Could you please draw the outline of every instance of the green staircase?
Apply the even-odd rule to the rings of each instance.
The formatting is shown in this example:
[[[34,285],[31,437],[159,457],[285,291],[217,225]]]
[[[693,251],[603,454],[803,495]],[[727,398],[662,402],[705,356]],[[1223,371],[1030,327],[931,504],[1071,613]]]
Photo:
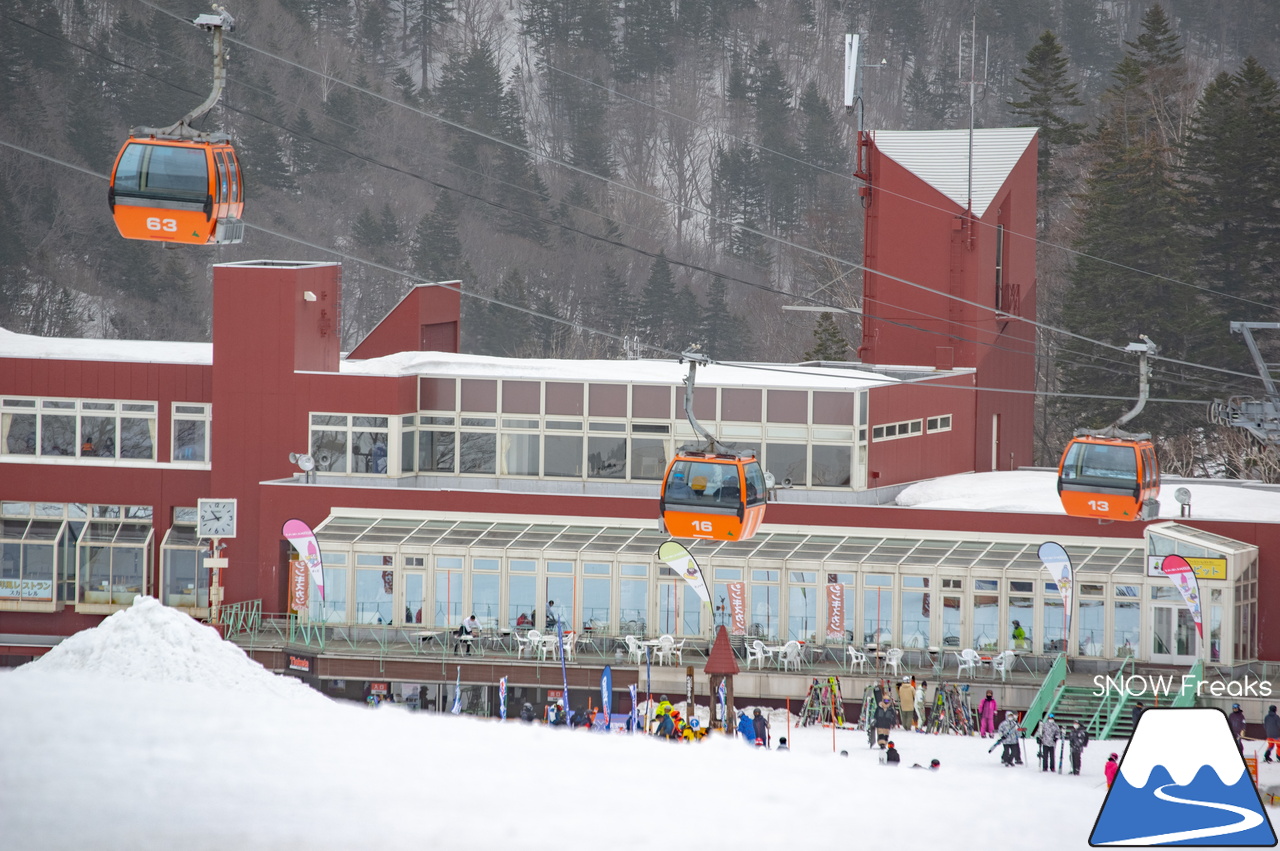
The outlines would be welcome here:
[[[1070,726],[1078,719],[1092,738],[1129,738],[1133,731],[1132,711],[1138,701],[1143,701],[1148,707],[1159,705],[1178,707],[1194,705],[1196,688],[1203,675],[1203,662],[1197,661],[1190,670],[1185,686],[1171,701],[1156,699],[1150,696],[1122,694],[1111,689],[1099,696],[1096,685],[1076,686],[1066,684],[1066,660],[1060,656],[1024,717],[1023,726],[1031,734],[1045,715],[1052,712],[1059,726]],[[1113,676],[1123,682],[1136,671],[1131,659],[1125,661]],[[1176,682],[1182,684],[1181,674]]]

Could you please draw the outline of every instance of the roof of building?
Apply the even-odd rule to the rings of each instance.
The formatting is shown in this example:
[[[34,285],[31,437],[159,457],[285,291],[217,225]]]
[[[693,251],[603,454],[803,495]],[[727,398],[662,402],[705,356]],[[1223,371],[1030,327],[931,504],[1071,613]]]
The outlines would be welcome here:
[[[16,333],[0,328],[0,357],[66,360],[212,365],[212,343],[119,340],[45,337]]]
[[[933,187],[963,208],[967,206],[969,187],[969,130],[917,131],[880,131],[872,131],[876,148]],[[1035,138],[1038,128],[1032,127],[978,129],[973,131],[973,170],[972,203],[973,213],[979,217],[983,215],[1018,161]]]
[[[721,623],[718,628],[703,672],[710,675],[735,675],[741,672],[735,658],[726,626]]]

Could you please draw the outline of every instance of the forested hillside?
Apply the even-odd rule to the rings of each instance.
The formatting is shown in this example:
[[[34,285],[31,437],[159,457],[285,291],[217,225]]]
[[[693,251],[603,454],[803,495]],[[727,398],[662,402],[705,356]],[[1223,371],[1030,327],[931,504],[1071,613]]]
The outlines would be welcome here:
[[[187,22],[208,7],[192,0],[6,0],[0,14],[0,327],[28,333],[187,340],[209,339],[209,265],[252,258],[339,259],[344,263],[343,345],[353,346],[416,280],[464,280],[465,350],[502,355],[575,357],[676,352],[695,343],[717,359],[849,359],[857,312],[829,315],[781,309],[817,301],[843,309],[858,305],[861,216],[850,159],[857,116],[842,109],[844,33],[861,31],[865,127],[934,130],[968,126],[970,31],[977,33],[975,124],[1042,126],[1040,321],[1120,346],[1145,332],[1179,363],[1160,362],[1152,391],[1157,398],[1204,400],[1258,384],[1194,365],[1253,371],[1228,320],[1276,319],[1280,173],[1280,4],[1265,0],[925,0],[260,0],[235,6],[227,92],[202,125],[233,136],[246,172],[248,234],[240,246],[171,250],[119,239],[107,211],[105,177],[130,126],[169,124],[206,97],[212,77],[208,37]],[[1076,338],[1045,332],[1041,370],[1048,396],[1039,436],[1047,460],[1071,426],[1110,421],[1125,405],[1076,395],[1134,396],[1134,365]],[[1206,469],[1202,409],[1164,402],[1135,424],[1165,434],[1186,472]],[[1229,470],[1258,464],[1215,452]]]

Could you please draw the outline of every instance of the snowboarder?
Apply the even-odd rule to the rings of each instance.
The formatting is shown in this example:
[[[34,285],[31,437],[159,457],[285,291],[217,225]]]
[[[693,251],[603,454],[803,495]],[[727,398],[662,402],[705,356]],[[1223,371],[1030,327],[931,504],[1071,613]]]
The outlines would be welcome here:
[[[1042,772],[1055,772],[1055,757],[1054,750],[1057,744],[1061,731],[1054,718],[1054,714],[1050,712],[1040,725],[1037,737],[1040,747],[1040,757]]]
[[[909,677],[904,679],[898,690],[900,711],[902,725],[905,730],[910,730],[914,727],[915,715],[915,694],[916,690]]]
[[[1089,740],[1089,734],[1077,718],[1070,730],[1066,734],[1066,739],[1070,749],[1071,775],[1080,775],[1082,753]]]
[[[933,771],[937,771],[940,767],[940,761],[937,759],[932,759],[927,769]],[[924,769],[926,766],[917,763],[912,765],[912,769]]]
[[[1118,769],[1118,760],[1119,758],[1117,753],[1111,753],[1104,768],[1104,772],[1108,789],[1110,789],[1115,779]]]
[[[896,766],[900,764],[900,755],[896,749],[894,742],[888,740],[884,761],[886,765]]]
[[[1008,767],[1021,762],[1018,743],[1019,729],[1017,721],[1012,711],[1007,711],[1005,719],[997,729],[995,734],[998,738],[998,744],[1003,745],[1002,758],[1002,764]]]
[[[1232,711],[1228,718],[1229,725],[1238,748],[1241,754],[1243,753],[1243,735],[1245,730],[1246,722],[1243,711],[1238,703],[1232,705]]]
[[[890,698],[886,696],[880,702],[875,711],[874,722],[876,733],[876,741],[883,750],[888,742],[889,731],[896,721],[896,714]]]
[[[1131,718],[1132,726],[1135,730],[1140,717],[1145,710],[1145,703],[1139,700],[1135,705],[1131,712]]]
[[[981,738],[986,738],[989,734],[994,736],[996,727],[996,719],[998,711],[998,705],[992,690],[988,689],[985,696],[979,705],[980,732]]]
[[[1267,745],[1264,755],[1265,763],[1273,762],[1272,755],[1273,748],[1280,748],[1280,717],[1277,713],[1277,705],[1271,705],[1268,713],[1264,718],[1264,727]]]

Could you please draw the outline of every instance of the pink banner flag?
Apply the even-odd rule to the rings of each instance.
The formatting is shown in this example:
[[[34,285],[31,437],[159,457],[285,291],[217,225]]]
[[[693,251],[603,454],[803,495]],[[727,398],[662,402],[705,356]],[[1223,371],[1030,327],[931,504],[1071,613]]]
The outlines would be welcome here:
[[[827,584],[827,606],[828,612],[827,639],[843,639],[845,635],[844,623],[845,619],[845,604],[844,585],[836,583]]]
[[[1161,571],[1171,579],[1178,588],[1191,614],[1200,637],[1203,638],[1200,596],[1198,585],[1198,580],[1191,565],[1181,555],[1167,555],[1161,563]]]
[[[745,596],[745,585],[741,582],[730,582],[725,585],[728,596],[730,631],[731,635],[746,635],[747,630]]]
[[[295,611],[301,613],[307,611],[309,602],[309,594],[308,571],[307,563],[303,560],[290,560],[290,590],[291,608]]]
[[[310,527],[303,521],[296,519],[290,519],[284,523],[283,534],[290,542],[301,557],[307,564],[312,579],[317,587],[321,601],[325,601],[322,557],[316,538]]]

